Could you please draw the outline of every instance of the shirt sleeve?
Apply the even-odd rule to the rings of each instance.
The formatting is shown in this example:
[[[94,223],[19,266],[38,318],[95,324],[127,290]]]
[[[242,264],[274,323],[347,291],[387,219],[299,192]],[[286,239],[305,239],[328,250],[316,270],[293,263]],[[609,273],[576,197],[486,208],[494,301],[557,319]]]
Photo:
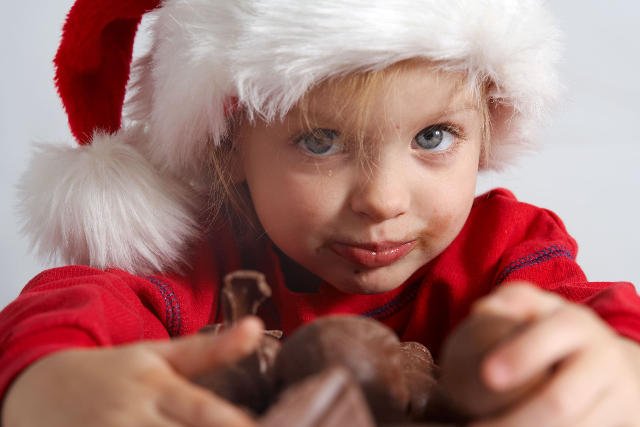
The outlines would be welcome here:
[[[607,323],[620,334],[640,343],[640,299],[633,284],[626,282],[590,282],[576,261],[578,247],[574,239],[570,236],[560,218],[551,211],[516,201],[512,194],[504,192],[495,196],[504,199],[498,203],[506,213],[505,228],[511,229],[510,238],[514,241],[504,245],[505,249],[495,271],[494,286],[500,286],[515,281],[528,281],[545,290],[556,293],[570,301],[589,306]]]
[[[46,271],[32,279],[19,296],[0,313],[0,402],[11,383],[20,372],[39,358],[60,350],[82,347],[109,346],[147,339],[160,339],[191,332],[198,325],[206,323],[211,307],[206,307],[206,298],[190,289],[189,284],[172,277],[151,276],[138,277],[116,269],[104,271],[82,266],[69,266]]]

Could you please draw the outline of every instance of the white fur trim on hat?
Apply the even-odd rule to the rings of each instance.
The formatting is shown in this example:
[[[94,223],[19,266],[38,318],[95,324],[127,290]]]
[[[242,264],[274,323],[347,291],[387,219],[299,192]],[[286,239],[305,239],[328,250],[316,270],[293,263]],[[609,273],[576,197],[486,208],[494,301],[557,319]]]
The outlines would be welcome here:
[[[108,2],[77,1],[65,30],[58,58],[57,82],[75,135],[84,146],[78,148],[41,146],[22,182],[21,194],[26,230],[41,253],[75,263],[122,268],[138,274],[177,268],[184,263],[186,246],[197,237],[203,205],[195,190],[200,188],[208,150],[228,135],[225,106],[232,98],[250,116],[274,121],[285,114],[314,85],[331,77],[359,71],[382,69],[403,59],[424,58],[446,69],[467,72],[471,81],[491,80],[492,140],[488,167],[497,168],[534,139],[535,131],[559,92],[555,69],[559,48],[559,34],[540,0],[165,0],[156,11],[152,27],[153,41],[149,54],[137,62],[128,94],[129,102],[124,127],[114,135],[95,133],[92,141],[84,141],[97,128],[118,130],[123,86],[129,71],[128,46],[117,46],[119,40],[132,40],[138,15],[156,7],[160,1],[119,1],[117,8]],[[87,43],[97,50],[84,49]]]
[[[441,63],[443,67],[467,71],[472,78],[487,77],[494,83],[492,98],[501,105],[505,122],[495,126],[489,167],[498,168],[512,157],[514,152],[532,142],[536,128],[545,116],[559,89],[555,69],[559,48],[559,34],[541,0],[336,0],[311,1],[289,0],[167,0],[157,14],[153,29],[155,38],[150,56],[139,65],[132,118],[147,124],[153,143],[152,157],[176,171],[188,170],[196,165],[206,147],[205,141],[219,142],[227,134],[223,102],[234,96],[249,114],[271,120],[286,113],[313,85],[329,77],[360,70],[380,69],[402,60],[421,57]]]
[[[143,135],[137,128],[113,135],[95,134],[91,144],[78,147],[40,145],[20,183],[20,207],[26,219],[23,227],[40,254],[52,258],[59,258],[68,263],[85,264],[100,268],[116,267],[140,274],[169,269],[178,271],[187,264],[184,256],[186,242],[192,241],[198,230],[194,217],[197,201],[189,187],[170,177],[159,173],[133,145],[139,145]]]

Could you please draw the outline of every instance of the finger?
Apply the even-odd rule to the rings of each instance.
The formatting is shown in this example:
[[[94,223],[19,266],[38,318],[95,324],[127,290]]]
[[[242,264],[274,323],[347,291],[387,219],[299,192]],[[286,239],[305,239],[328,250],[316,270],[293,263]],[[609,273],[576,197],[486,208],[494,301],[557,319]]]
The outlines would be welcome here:
[[[567,302],[557,295],[550,292],[543,291],[531,284],[520,282],[515,282],[503,285],[491,294],[477,301],[474,305],[472,311],[474,313],[485,313],[501,315],[517,320],[526,321],[546,315],[560,308]]]
[[[158,407],[161,412],[182,425],[197,427],[227,426],[232,427],[255,427],[255,421],[243,411],[210,392],[177,377],[166,383],[168,393],[164,393],[158,401]]]
[[[65,424],[46,422],[39,424],[44,425],[79,425],[102,426],[142,426],[165,427],[184,427],[184,424],[178,422],[160,411],[153,399],[143,399],[130,399],[130,408],[123,410],[123,408],[112,408],[93,411],[87,413],[79,420],[66,420],[71,421]]]
[[[498,390],[502,390],[520,385],[534,377],[549,370],[558,362],[586,345],[602,332],[598,326],[594,316],[587,309],[573,305],[566,304],[560,309],[530,325],[490,353],[481,366],[481,375],[489,387]]]
[[[141,426],[166,427],[184,427],[184,424],[179,422],[163,413],[158,408],[154,408],[153,414],[143,420],[135,421],[130,414],[124,414],[120,419],[111,420],[105,425],[122,426],[134,426],[132,425]]]
[[[601,399],[597,399],[594,405],[588,407],[586,412],[575,422],[565,424],[566,427],[572,427],[576,426],[583,427],[593,427],[616,426],[628,425],[623,420],[621,412],[610,396],[609,390],[605,390],[601,395]]]
[[[592,407],[600,405],[605,392],[610,386],[610,379],[608,373],[603,367],[603,358],[598,351],[584,351],[573,355],[562,363],[547,384],[543,385],[535,395],[517,407],[503,415],[483,421],[480,426],[505,427],[509,426],[528,427],[543,426],[547,427],[572,426],[578,425],[577,420],[584,417]]]
[[[252,352],[258,344],[262,336],[263,324],[258,318],[250,317],[244,319],[233,327],[221,334],[213,336],[209,334],[196,334],[170,341],[158,342],[150,344],[150,348],[168,361],[176,371],[187,377],[191,377],[208,371],[218,366],[228,364]]]

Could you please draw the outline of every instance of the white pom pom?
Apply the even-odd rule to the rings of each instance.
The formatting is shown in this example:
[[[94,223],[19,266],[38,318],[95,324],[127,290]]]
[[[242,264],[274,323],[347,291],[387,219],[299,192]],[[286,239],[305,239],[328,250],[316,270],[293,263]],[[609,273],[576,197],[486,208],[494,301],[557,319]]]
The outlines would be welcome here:
[[[38,253],[51,259],[59,258],[67,263],[91,265],[98,268],[117,267],[139,275],[164,270],[178,270],[185,264],[184,251],[199,229],[195,217],[197,200],[191,188],[175,179],[161,174],[133,147],[141,144],[136,138],[144,138],[144,134],[135,128],[112,135],[96,133],[90,145],[77,147],[40,145],[19,185],[19,205],[24,222],[23,230],[30,238]]]

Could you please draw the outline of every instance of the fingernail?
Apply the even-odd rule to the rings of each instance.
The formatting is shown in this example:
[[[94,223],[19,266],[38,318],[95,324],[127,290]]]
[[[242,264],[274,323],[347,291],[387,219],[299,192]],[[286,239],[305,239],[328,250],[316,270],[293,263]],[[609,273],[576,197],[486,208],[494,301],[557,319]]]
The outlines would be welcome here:
[[[508,386],[511,378],[511,371],[509,366],[499,360],[492,359],[485,362],[485,381],[490,389],[501,390]]]
[[[264,325],[262,321],[262,320],[257,317],[253,316],[249,316],[240,320],[240,321],[237,325],[237,327],[241,328],[245,328],[255,330],[260,330],[260,331],[264,329]]]
[[[472,312],[475,314],[499,314],[506,315],[510,313],[509,306],[505,304],[502,300],[496,297],[492,296],[483,300],[479,303],[474,306]]]

